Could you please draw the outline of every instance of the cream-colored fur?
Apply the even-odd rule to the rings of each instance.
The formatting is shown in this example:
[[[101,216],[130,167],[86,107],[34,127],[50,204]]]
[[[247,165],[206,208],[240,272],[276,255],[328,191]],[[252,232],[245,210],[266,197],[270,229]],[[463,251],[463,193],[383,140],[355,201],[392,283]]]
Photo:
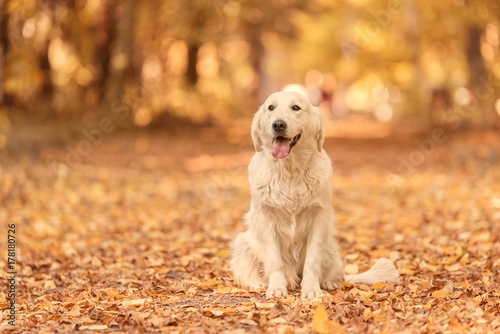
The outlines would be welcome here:
[[[371,270],[360,275],[344,276],[344,268],[338,250],[337,243],[332,234],[334,229],[334,213],[332,207],[332,194],[331,183],[332,169],[330,160],[322,147],[324,139],[324,120],[318,109],[312,106],[306,97],[300,94],[291,92],[276,92],[269,97],[255,115],[252,124],[252,137],[256,151],[248,167],[251,198],[250,210],[244,217],[247,231],[238,235],[232,246],[232,256],[230,265],[236,280],[240,285],[247,287],[268,287],[266,297],[281,297],[287,295],[287,286],[291,289],[302,288],[302,298],[314,298],[322,294],[321,288],[328,290],[335,289],[344,279],[356,283],[362,282],[370,284],[380,281],[393,281],[399,276],[392,262],[381,258]],[[284,121],[287,125],[282,137],[293,138],[300,133],[300,138],[285,158],[274,158],[272,150],[273,141],[278,135],[272,124],[278,120]],[[269,110],[271,104],[275,109]]]

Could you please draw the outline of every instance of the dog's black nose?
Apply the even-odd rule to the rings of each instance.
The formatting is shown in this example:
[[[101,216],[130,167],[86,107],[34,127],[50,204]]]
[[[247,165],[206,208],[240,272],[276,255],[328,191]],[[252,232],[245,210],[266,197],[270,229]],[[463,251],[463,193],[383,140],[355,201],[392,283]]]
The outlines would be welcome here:
[[[272,127],[275,132],[279,132],[284,131],[287,127],[287,123],[282,120],[277,120],[272,123]]]

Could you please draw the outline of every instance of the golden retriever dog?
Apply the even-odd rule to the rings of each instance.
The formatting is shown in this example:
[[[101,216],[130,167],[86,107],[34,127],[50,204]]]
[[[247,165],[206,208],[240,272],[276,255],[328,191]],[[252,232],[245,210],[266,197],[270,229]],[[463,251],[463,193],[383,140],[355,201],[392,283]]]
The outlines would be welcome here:
[[[355,283],[372,284],[378,282],[396,280],[399,276],[394,265],[390,260],[382,258],[366,273],[344,276],[344,268],[333,233],[334,229],[334,212],[332,208],[331,163],[323,147],[325,122],[318,108],[313,107],[305,96],[292,92],[278,92],[271,95],[253,117],[251,133],[256,152],[248,166],[251,198],[250,210],[244,217],[247,231],[238,235],[233,243],[230,265],[235,279],[241,286],[253,288],[267,287],[266,298],[286,296],[287,288],[296,289],[301,285],[303,298],[315,298],[322,294],[321,288],[332,291],[344,280]]]

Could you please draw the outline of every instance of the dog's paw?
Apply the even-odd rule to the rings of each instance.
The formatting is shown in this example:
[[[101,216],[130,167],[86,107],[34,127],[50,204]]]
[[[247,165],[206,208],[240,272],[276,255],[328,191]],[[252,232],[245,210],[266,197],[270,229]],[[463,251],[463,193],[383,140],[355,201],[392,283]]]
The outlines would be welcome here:
[[[312,299],[321,296],[323,293],[319,287],[315,288],[302,288],[302,292],[301,297],[305,299]]]
[[[271,299],[269,298],[277,297],[281,298],[287,295],[287,289],[285,288],[273,288],[269,287],[266,293],[266,298]]]
[[[328,291],[335,290],[340,284],[340,282],[338,281],[329,281],[321,283],[321,288],[325,290],[330,290]]]

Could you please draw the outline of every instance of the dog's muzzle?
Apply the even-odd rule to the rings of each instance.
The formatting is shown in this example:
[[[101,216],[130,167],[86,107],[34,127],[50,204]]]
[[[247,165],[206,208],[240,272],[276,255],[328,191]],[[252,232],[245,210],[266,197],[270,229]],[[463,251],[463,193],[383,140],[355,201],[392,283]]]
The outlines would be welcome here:
[[[272,142],[272,148],[271,152],[274,158],[283,159],[289,154],[291,150],[297,143],[301,136],[301,134],[298,134],[292,138],[288,138],[283,136],[277,136]]]

